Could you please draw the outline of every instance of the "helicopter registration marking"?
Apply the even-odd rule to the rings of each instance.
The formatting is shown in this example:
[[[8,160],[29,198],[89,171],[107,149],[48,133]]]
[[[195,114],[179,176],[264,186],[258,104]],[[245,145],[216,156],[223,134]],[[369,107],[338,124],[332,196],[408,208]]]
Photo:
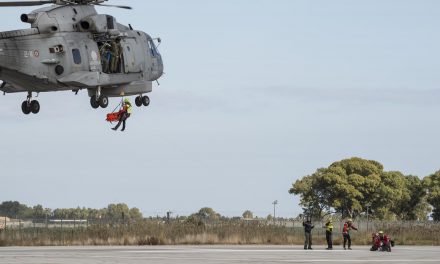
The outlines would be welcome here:
[[[40,54],[38,50],[33,50],[29,51],[24,51],[24,57],[26,58],[33,57],[38,58]]]

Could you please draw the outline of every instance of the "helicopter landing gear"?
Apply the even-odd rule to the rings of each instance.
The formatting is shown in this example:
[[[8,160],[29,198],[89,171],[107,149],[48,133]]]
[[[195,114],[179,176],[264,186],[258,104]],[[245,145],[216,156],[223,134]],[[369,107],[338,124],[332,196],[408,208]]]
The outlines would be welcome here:
[[[97,90],[96,89],[96,94],[91,97],[90,102],[92,108],[96,109],[100,107],[103,108],[107,108],[108,104],[109,104],[109,100],[107,96],[102,96],[101,93],[101,89],[99,86]]]
[[[99,100],[94,94],[90,99],[90,103],[92,107],[92,108],[96,109],[100,107],[103,108],[107,108],[108,104],[109,104],[109,100],[107,96],[100,96]]]
[[[148,96],[143,96],[141,95],[135,98],[135,102],[136,106],[141,107],[142,105],[147,106],[149,106],[150,102],[150,100]]]
[[[29,92],[27,98],[28,99],[24,101],[21,106],[23,113],[27,115],[31,113],[35,114],[39,113],[40,109],[40,105],[38,101],[36,100],[32,100],[32,94],[33,93]]]

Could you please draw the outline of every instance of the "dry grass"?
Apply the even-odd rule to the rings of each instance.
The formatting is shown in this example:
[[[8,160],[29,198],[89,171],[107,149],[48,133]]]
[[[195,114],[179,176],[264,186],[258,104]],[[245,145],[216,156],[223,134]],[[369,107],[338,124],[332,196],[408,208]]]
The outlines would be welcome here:
[[[200,244],[257,245],[262,244],[285,245],[299,245],[303,243],[303,229],[299,227],[276,226],[258,223],[229,222],[206,225],[199,225],[178,222],[166,223],[148,220],[138,223],[113,225],[109,224],[101,225],[99,224],[76,228],[37,228],[7,229],[0,234],[0,246],[63,246],[102,245],[167,245]],[[417,225],[400,225],[396,224],[383,229],[392,236],[398,245],[440,245],[440,225],[421,226]],[[359,245],[369,245],[371,240],[371,233],[364,231],[352,232],[353,243]],[[313,244],[325,244],[325,230],[317,228],[313,234]],[[334,231],[334,244],[339,245],[343,242],[339,231]]]

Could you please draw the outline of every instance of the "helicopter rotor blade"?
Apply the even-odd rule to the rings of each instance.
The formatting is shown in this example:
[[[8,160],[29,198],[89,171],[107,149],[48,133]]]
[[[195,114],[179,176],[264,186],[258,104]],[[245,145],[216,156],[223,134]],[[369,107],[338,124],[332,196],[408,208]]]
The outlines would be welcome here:
[[[0,2],[0,7],[11,7],[28,6],[36,6],[48,4],[52,4],[56,2],[55,0],[51,1],[49,0],[47,1],[23,1],[5,2]]]
[[[93,5],[107,7],[112,7],[125,9],[132,10],[133,8],[129,6],[114,5],[102,4],[96,3]]]

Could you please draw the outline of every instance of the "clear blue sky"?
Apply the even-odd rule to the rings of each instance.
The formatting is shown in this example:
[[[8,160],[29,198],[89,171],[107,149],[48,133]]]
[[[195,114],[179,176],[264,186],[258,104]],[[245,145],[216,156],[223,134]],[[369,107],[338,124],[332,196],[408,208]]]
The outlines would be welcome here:
[[[153,104],[148,108],[136,108],[125,133],[115,133],[104,120],[105,116],[118,102],[114,98],[108,110],[92,110],[85,91],[76,96],[69,92],[40,94],[41,111],[40,115],[24,116],[19,108],[25,94],[0,96],[0,179],[1,183],[0,200],[17,200],[29,204],[40,203],[50,207],[103,207],[112,202],[124,202],[139,208],[147,215],[165,214],[168,209],[180,214],[188,214],[208,205],[224,215],[239,215],[248,208],[260,217],[272,213],[272,201],[278,198],[280,216],[293,216],[300,212],[297,199],[287,193],[292,181],[340,159],[356,156],[381,161],[387,170],[398,170],[423,177],[440,169],[440,51],[440,1],[371,0],[359,1],[230,0],[214,1],[199,0],[115,1],[110,4],[131,4],[133,11],[99,7],[100,12],[110,13],[123,22],[163,39],[160,50],[164,58],[166,74],[150,96]],[[28,27],[19,20],[19,14],[32,10],[28,8],[4,8],[0,10],[2,16],[1,31]]]

